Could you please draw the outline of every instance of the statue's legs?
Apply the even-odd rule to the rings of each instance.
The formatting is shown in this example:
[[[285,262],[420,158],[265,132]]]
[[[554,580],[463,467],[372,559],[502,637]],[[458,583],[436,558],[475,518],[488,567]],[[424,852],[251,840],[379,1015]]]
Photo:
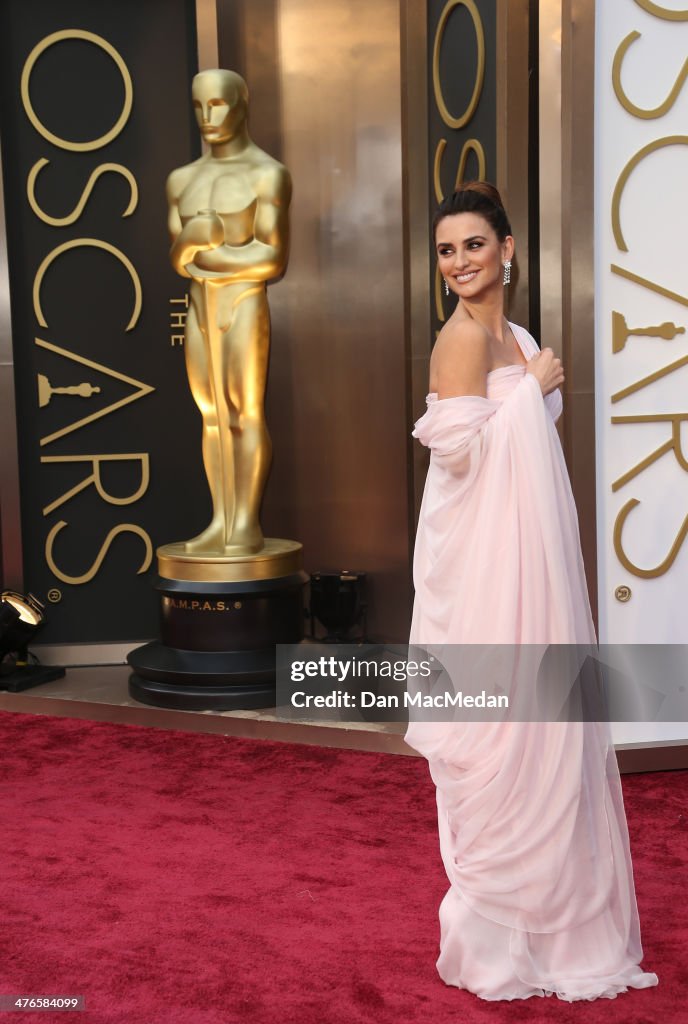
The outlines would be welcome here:
[[[193,397],[202,415],[202,446],[203,460],[211,495],[213,510],[212,521],[203,532],[185,543],[185,550],[190,553],[223,553],[230,537],[234,511],[233,488],[232,448],[230,430],[230,414],[222,381],[222,362],[218,350],[221,346],[215,319],[203,293],[203,285],[194,284],[191,290],[191,300],[187,317],[185,340],[185,355],[187,371]],[[212,307],[214,297],[210,295],[210,303]]]
[[[272,448],[264,413],[264,399],[269,355],[270,325],[266,291],[264,285],[253,285],[234,299],[231,322],[225,335],[224,354],[226,359],[224,376],[226,391],[224,400],[230,411],[230,424],[234,464],[234,513],[229,547],[255,552],[260,550],[264,543],[259,521],[260,507],[271,460]]]
[[[271,459],[271,444],[264,417],[264,397],[267,373],[270,333],[269,313],[265,285],[245,284],[230,286],[193,283],[186,329],[185,350],[188,375],[193,395],[203,417],[203,459],[212,499],[213,516],[210,524],[201,534],[184,543],[187,553],[237,554],[260,551],[264,543],[259,521],[260,506]]]

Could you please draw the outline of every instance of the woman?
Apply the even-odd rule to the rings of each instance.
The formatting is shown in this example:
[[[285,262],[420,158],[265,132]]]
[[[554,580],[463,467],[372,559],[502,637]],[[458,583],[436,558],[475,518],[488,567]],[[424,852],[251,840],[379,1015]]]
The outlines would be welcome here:
[[[427,408],[413,434],[432,451],[414,554],[415,601],[410,643],[425,645],[497,645],[506,652],[537,650],[524,645],[594,645],[595,641],[573,498],[555,423],[561,412],[562,365],[548,347],[541,352],[528,332],[504,319],[503,296],[515,247],[510,226],[497,190],[485,182],[468,183],[440,206],[433,225],[439,268],[447,288],[459,297],[457,308],[440,333],[432,354]],[[657,984],[657,977],[638,968],[642,953],[625,816],[616,761],[607,723],[545,721],[410,722],[405,740],[427,758],[437,792],[440,849],[451,885],[440,907],[441,939],[437,970],[444,981],[491,1000],[554,994],[563,1000],[592,999]]]

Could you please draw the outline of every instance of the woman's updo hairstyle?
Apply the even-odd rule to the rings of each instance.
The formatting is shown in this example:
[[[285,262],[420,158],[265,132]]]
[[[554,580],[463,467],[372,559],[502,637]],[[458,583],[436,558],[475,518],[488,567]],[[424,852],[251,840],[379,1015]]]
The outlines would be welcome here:
[[[493,185],[485,181],[472,181],[461,185],[459,189],[443,200],[435,213],[432,224],[434,239],[438,225],[445,217],[467,212],[479,214],[491,225],[499,241],[503,242],[507,236],[512,234],[511,226],[503,206],[499,192]]]

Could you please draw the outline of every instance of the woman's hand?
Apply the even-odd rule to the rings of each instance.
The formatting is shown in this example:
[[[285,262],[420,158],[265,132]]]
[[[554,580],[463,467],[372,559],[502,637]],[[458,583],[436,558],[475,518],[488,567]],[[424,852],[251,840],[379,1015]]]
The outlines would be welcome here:
[[[541,352],[528,361],[526,365],[526,372],[534,375],[540,385],[543,396],[557,389],[565,380],[561,360],[555,356],[552,348],[544,348]]]

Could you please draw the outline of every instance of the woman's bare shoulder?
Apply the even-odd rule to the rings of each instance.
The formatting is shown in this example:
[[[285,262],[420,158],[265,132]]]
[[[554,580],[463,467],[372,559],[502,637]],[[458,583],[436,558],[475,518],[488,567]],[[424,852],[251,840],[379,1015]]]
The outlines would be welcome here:
[[[450,320],[442,328],[437,338],[433,352],[433,356],[441,360],[458,357],[470,359],[479,359],[486,355],[489,349],[489,335],[486,329],[474,320],[466,319],[456,321]]]
[[[486,396],[486,380],[490,362],[489,336],[487,330],[473,320],[449,320],[440,332],[433,353],[431,364],[431,378],[440,397],[471,395]]]

